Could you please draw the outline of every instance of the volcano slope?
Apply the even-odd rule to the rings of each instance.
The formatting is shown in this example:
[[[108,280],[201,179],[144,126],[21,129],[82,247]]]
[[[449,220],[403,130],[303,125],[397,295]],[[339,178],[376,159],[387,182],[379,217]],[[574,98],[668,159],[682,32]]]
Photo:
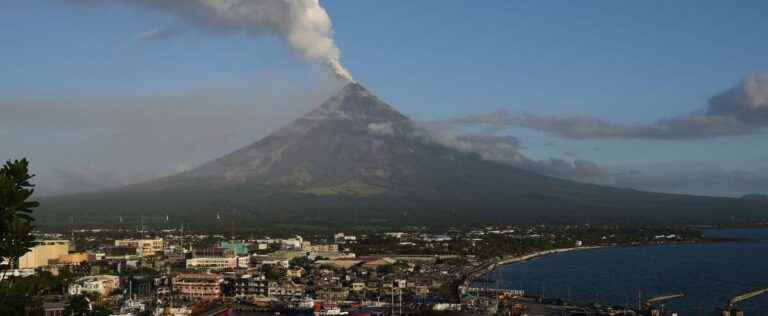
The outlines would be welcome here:
[[[768,217],[768,202],[764,200],[722,198],[654,193],[579,183],[541,175],[512,166],[484,160],[476,154],[464,152],[427,141],[409,119],[359,84],[350,83],[316,109],[255,143],[189,171],[148,182],[100,192],[45,198],[37,215],[42,225],[66,224],[71,215],[97,224],[117,223],[117,216],[160,216],[203,226],[214,225],[221,214],[232,217],[226,225],[236,221],[240,227],[276,223],[306,225],[418,225],[451,226],[476,224],[535,223],[575,223],[698,224],[764,220]]]

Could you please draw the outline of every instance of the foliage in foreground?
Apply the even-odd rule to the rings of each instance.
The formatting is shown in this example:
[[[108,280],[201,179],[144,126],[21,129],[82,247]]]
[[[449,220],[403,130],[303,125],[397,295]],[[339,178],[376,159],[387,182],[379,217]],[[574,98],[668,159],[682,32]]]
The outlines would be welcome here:
[[[33,209],[38,206],[38,202],[29,200],[34,192],[33,185],[30,181],[34,176],[29,173],[29,163],[26,159],[8,161],[0,170],[0,258],[3,263],[0,267],[0,271],[17,268],[19,259],[34,246],[33,225],[34,218],[32,216]],[[33,313],[34,306],[39,306],[39,295],[48,290],[48,285],[41,277],[25,278],[18,278],[9,276],[3,271],[0,275],[0,315],[21,315]]]

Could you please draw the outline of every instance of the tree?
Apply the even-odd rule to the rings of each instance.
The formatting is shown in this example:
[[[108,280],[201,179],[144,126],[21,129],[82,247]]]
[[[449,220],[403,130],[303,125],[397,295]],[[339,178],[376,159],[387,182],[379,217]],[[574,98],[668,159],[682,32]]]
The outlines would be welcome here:
[[[38,202],[28,200],[34,192],[33,186],[29,181],[35,176],[29,174],[29,162],[25,159],[9,161],[0,169],[0,258],[8,258],[10,268],[17,268],[19,258],[34,246],[34,237],[31,233],[34,228],[32,224],[34,219],[31,215],[34,208],[38,206]]]
[[[32,213],[34,208],[38,206],[37,202],[29,200],[34,192],[33,186],[30,181],[34,176],[29,174],[29,162],[25,159],[9,161],[0,169],[0,260],[9,262],[8,264],[0,266],[0,270],[17,268],[19,259],[23,255],[34,245],[34,237],[32,233],[34,227]],[[47,288],[34,278],[25,278],[9,277],[3,273],[0,277],[0,315],[23,315],[40,304],[38,295]]]
[[[112,314],[110,309],[103,305],[97,304],[93,304],[90,302],[95,302],[96,300],[88,297],[87,295],[76,295],[71,297],[64,311],[64,315],[69,316],[108,316]]]
[[[312,269],[314,265],[314,261],[313,261],[306,256],[300,256],[294,258],[289,261],[289,265],[292,267],[299,267],[303,268],[307,271],[311,270]]]
[[[73,316],[86,316],[90,315],[90,303],[85,295],[76,295],[71,297],[64,311],[64,315]]]
[[[263,265],[262,268],[263,273],[264,272],[265,276],[268,280],[275,281],[282,279],[285,275],[285,271],[281,266],[277,265]]]

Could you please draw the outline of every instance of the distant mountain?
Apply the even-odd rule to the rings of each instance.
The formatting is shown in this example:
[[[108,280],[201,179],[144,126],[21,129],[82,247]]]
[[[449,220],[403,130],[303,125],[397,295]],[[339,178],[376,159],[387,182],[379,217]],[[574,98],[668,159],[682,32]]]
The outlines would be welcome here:
[[[254,225],[266,223],[364,225],[451,225],[497,223],[712,223],[735,218],[747,220],[768,218],[768,203],[749,199],[716,198],[653,193],[585,184],[544,176],[511,166],[485,160],[478,156],[426,141],[408,118],[357,83],[350,83],[318,108],[257,142],[192,170],[168,177],[111,191],[58,197],[45,199],[38,215],[41,223],[49,225],[63,223],[60,219],[73,215],[98,221],[115,222],[116,216],[169,214],[173,218],[213,225],[217,214],[234,214],[239,225]]]

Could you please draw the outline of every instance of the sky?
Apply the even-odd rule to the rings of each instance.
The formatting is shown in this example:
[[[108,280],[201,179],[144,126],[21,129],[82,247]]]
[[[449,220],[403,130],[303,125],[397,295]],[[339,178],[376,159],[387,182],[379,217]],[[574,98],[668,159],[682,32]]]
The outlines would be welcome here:
[[[601,172],[578,176],[541,171],[585,181],[666,192],[736,196],[749,193],[768,193],[768,149],[763,121],[747,120],[766,112],[731,111],[710,122],[715,112],[708,99],[737,87],[748,73],[768,73],[767,3],[763,1],[620,1],[483,1],[482,5],[468,1],[332,1],[321,1],[333,25],[333,35],[342,63],[356,79],[414,120],[429,122],[449,122],[464,132],[488,126],[487,121],[460,119],[496,113],[491,133],[515,137],[519,152],[542,169],[545,163],[587,161],[599,167]],[[129,4],[143,0],[31,0],[0,2],[0,157],[28,157],[38,171],[38,190],[44,194],[69,193],[141,181],[187,169],[252,142],[316,106],[342,85],[316,60],[304,56],[276,33],[254,34],[198,21],[171,9]],[[573,117],[591,130],[607,122],[612,132],[575,135],[569,127]],[[696,126],[700,118],[709,123]]]

